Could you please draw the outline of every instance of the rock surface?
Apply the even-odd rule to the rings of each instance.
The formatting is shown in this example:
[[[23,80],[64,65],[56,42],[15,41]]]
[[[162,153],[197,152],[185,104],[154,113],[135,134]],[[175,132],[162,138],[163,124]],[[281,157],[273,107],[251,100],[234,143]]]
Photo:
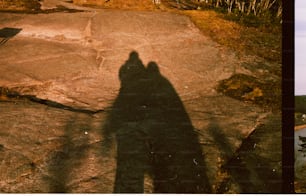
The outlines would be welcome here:
[[[256,142],[261,148],[255,152],[249,151],[251,158],[246,157],[247,163],[246,172],[251,172],[246,181],[251,181],[255,187],[251,192],[281,192],[281,147],[274,148],[278,153],[263,155],[270,146],[280,146],[281,141],[280,116],[251,103],[243,102],[218,93],[215,89],[219,81],[226,79],[237,73],[250,74],[255,77],[262,77],[262,73],[251,72],[240,65],[247,61],[251,64],[257,57],[248,56],[239,60],[233,52],[229,51],[203,35],[187,17],[171,13],[157,12],[110,10],[97,10],[78,13],[24,14],[0,13],[0,32],[2,28],[21,29],[18,34],[7,39],[0,47],[0,87],[5,87],[23,97],[32,96],[41,103],[33,103],[26,98],[12,99],[0,99],[0,114],[0,192],[92,192],[107,193],[129,191],[117,182],[125,178],[117,177],[121,173],[136,181],[129,192],[226,192],[246,192],[247,185],[236,179],[239,171],[223,168],[243,150],[244,141],[261,126],[270,123],[270,118],[275,126],[272,132],[269,128],[259,131]],[[275,184],[272,189],[264,185],[267,179],[262,179],[258,172],[263,171],[262,167],[274,170],[273,176]],[[122,164],[142,164],[140,173],[123,172]],[[187,176],[188,170],[183,170],[189,165],[199,169],[189,170],[199,177],[191,176],[189,181],[180,176]],[[161,176],[163,170],[159,167],[166,164],[170,176]],[[185,183],[195,185],[192,189],[178,189]],[[132,75],[124,82],[120,70]],[[68,107],[62,108],[47,104],[46,100]],[[250,164],[257,158],[266,165],[254,165]],[[163,146],[159,141],[170,144],[159,151],[154,149]],[[185,130],[189,130],[183,137],[180,130]],[[198,180],[202,182],[202,188],[198,183],[192,184]],[[185,152],[191,145],[193,150]],[[146,74],[140,74],[140,67]],[[270,133],[273,138],[267,142]]]
[[[295,156],[295,163],[294,167],[295,171],[295,189],[297,193],[303,193],[306,191],[305,182],[305,176],[306,178],[305,169],[306,165],[305,164],[306,159],[305,146],[305,142],[306,132],[305,134],[306,129],[304,128],[303,128],[295,131],[294,137],[295,144],[294,148]]]

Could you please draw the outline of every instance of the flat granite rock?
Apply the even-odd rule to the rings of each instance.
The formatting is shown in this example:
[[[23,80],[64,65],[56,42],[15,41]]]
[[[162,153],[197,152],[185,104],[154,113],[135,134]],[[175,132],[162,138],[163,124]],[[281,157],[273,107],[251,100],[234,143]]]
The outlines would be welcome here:
[[[4,28],[21,29],[19,33],[6,39],[0,46],[0,86],[14,93],[15,97],[0,96],[0,192],[37,192],[110,193],[115,192],[176,193],[245,192],[247,184],[239,183],[235,171],[224,170],[224,166],[237,154],[247,138],[259,127],[263,127],[256,136],[258,145],[262,143],[265,149],[271,147],[260,136],[268,138],[270,134],[276,144],[281,144],[280,127],[275,128],[273,132],[269,133],[269,122],[282,124],[280,116],[249,102],[243,102],[216,92],[217,83],[237,73],[247,74],[257,77],[258,75],[243,68],[243,62],[232,52],[224,48],[202,34],[187,17],[171,13],[135,11],[105,10],[78,13],[20,14],[0,13],[0,33]],[[245,180],[257,179],[253,190],[261,192],[280,192],[278,185],[272,189],[262,185],[265,181],[257,177],[259,173],[250,165],[251,176]],[[270,161],[269,168],[278,168],[282,157],[275,156],[277,160]],[[262,149],[251,153],[266,160],[267,156]],[[275,181],[280,182],[281,176],[278,169]],[[244,57],[251,62],[258,57]],[[253,156],[249,155],[244,160],[253,160]]]

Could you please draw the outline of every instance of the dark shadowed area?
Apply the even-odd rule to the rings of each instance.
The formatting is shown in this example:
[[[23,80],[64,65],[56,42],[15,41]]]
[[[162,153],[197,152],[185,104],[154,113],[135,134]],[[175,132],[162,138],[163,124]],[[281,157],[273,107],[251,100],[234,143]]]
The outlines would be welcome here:
[[[0,29],[0,40],[1,38],[0,45],[1,45],[5,44],[8,40],[17,35],[22,29],[16,28],[10,28],[7,27]]]
[[[107,122],[106,135],[115,134],[117,142],[117,168],[114,192],[119,193],[139,193],[144,192],[144,175],[147,173],[152,177],[154,186],[154,193],[208,193],[211,191],[206,174],[206,168],[202,151],[195,131],[180,99],[170,82],[160,74],[158,66],[155,62],[151,62],[145,67],[139,57],[137,52],[132,52],[125,64],[121,66],[119,73],[119,77],[121,81],[121,86],[119,94],[114,103],[112,111]]]
[[[282,183],[281,174],[282,166],[279,161],[282,155],[279,150],[281,147],[281,143],[274,140],[274,138],[280,138],[282,134],[278,131],[281,125],[277,122],[279,117],[272,116],[268,116],[269,121],[266,120],[262,125],[258,126],[250,136],[246,139],[244,141],[236,153],[223,167],[229,172],[231,176],[229,184],[233,183],[237,183],[241,193],[279,193],[282,187]],[[225,190],[220,190],[221,194]]]

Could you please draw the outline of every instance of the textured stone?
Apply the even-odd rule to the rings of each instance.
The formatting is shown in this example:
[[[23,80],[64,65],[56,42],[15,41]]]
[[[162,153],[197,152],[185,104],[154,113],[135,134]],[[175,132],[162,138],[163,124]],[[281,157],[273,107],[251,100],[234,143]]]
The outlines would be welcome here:
[[[109,10],[100,10],[84,13],[56,13],[35,15],[0,13],[0,30],[6,27],[23,29],[19,33],[0,46],[0,69],[1,73],[0,86],[18,94],[19,98],[1,98],[0,107],[0,188],[1,192],[97,192],[103,193],[120,192],[218,192],[246,192],[243,184],[229,182],[231,172],[222,170],[228,161],[235,157],[244,141],[258,126],[266,123],[265,119],[271,113],[251,103],[245,103],[222,95],[215,90],[219,81],[228,78],[236,72],[257,75],[239,66],[242,62],[231,52],[212,41],[200,32],[187,17],[171,13]],[[272,132],[274,142],[280,144],[281,140],[280,136]],[[273,191],[267,188],[261,192],[279,192],[277,185]],[[263,180],[255,177],[246,180],[256,179],[257,185],[261,185]],[[274,164],[279,164],[278,160],[273,160],[268,167],[274,168]],[[281,123],[280,117],[276,115],[273,123]],[[266,138],[270,131],[260,133]],[[126,187],[124,178],[128,180],[130,186]],[[258,145],[266,139],[258,139]],[[257,57],[249,57],[250,62]],[[221,189],[230,186],[230,190]],[[254,156],[260,157],[257,151]],[[253,158],[245,158],[252,162]],[[280,132],[279,126],[275,130]]]

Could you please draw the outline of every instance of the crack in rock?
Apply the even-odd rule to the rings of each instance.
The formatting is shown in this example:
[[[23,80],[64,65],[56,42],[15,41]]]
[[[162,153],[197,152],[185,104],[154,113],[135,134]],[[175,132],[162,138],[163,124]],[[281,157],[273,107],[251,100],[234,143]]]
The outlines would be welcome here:
[[[22,95],[16,92],[4,87],[0,87],[0,102],[3,101],[11,101],[9,100],[15,101],[23,99],[33,102],[38,103],[52,107],[61,109],[68,110],[74,112],[90,114],[94,114],[105,111],[103,110],[92,110],[77,108],[69,106],[53,101],[45,99],[41,99],[33,95]]]

